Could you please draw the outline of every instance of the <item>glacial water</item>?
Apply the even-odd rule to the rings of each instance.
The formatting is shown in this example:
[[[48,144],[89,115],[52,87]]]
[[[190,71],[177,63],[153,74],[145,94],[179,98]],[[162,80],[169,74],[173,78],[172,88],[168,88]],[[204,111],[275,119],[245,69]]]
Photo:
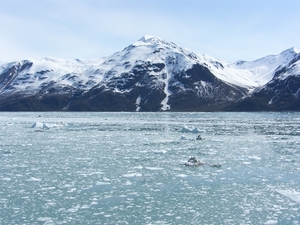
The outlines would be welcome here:
[[[54,112],[8,113],[1,112],[0,120],[0,223],[5,225],[26,224],[30,225],[39,224],[92,224],[282,224],[300,225],[300,113],[90,113]],[[183,165],[193,155],[206,164],[198,167],[191,167]],[[200,133],[203,140],[195,140]],[[222,167],[213,167],[215,163]]]

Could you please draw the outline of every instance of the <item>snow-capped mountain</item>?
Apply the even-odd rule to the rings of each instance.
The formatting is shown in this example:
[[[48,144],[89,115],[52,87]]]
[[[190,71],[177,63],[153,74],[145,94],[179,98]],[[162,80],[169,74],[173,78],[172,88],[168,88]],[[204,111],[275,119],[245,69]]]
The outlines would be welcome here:
[[[231,110],[253,111],[262,110],[291,110],[300,111],[300,49],[295,48],[291,48],[283,52],[279,55],[274,57],[279,57],[287,59],[281,64],[271,73],[271,78],[265,85],[259,86],[247,97],[242,99],[228,108]]]
[[[278,55],[270,55],[252,62],[239,61],[232,63],[215,59],[207,55],[201,55],[180,47],[173,43],[154,36],[146,36],[122,50],[108,57],[89,60],[71,60],[48,58],[34,59],[0,64],[0,110],[71,110],[120,111],[163,111],[167,110],[178,111],[186,111],[190,110],[197,111],[232,109],[239,110],[238,103],[245,99],[249,100],[253,96],[258,96],[264,90],[275,86],[277,96],[282,85],[277,85],[278,83],[292,78],[296,91],[292,96],[299,99],[299,49],[293,48],[285,51]],[[277,101],[275,95],[270,94],[268,104],[271,105]],[[285,88],[280,96],[285,95]]]

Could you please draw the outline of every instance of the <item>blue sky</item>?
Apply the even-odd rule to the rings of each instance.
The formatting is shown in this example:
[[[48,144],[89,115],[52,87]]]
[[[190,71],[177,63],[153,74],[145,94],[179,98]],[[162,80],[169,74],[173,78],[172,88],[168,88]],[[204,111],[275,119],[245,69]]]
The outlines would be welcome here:
[[[160,0],[12,0],[0,0],[0,62],[6,62],[37,57],[76,58],[86,59],[107,56],[121,50],[145,35],[153,35],[175,43],[180,46],[201,54],[206,54],[229,61],[241,60],[254,60],[269,54],[278,54],[289,47],[300,47],[300,0],[294,0]]]

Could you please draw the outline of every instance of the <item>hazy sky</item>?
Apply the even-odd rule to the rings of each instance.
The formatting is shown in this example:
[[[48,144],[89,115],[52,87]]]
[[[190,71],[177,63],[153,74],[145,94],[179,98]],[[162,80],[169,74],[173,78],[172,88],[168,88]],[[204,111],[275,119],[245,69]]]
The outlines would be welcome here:
[[[36,57],[76,58],[87,59],[108,56],[122,49],[146,35],[154,35],[173,42],[182,47],[192,50],[197,53],[210,55],[214,57],[231,61],[240,60],[254,60],[269,54],[278,54],[289,47],[300,47],[300,0],[295,0],[0,0],[0,61],[5,62]]]

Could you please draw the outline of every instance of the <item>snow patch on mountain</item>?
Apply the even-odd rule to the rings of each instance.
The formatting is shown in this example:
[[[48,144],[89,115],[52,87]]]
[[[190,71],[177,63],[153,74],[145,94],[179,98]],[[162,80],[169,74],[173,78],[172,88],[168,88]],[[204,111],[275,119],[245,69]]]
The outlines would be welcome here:
[[[251,62],[242,61],[238,61],[230,65],[230,67],[238,71],[239,71],[243,72],[240,74],[245,74],[245,76],[248,72],[249,79],[255,83],[256,83],[256,87],[265,85],[268,82],[272,79],[277,68],[286,65],[298,54],[299,50],[298,48],[291,48],[284,51],[277,55],[270,55],[256,60]]]
[[[19,62],[15,62],[6,64],[1,66],[1,73],[8,71],[11,67],[15,66],[19,70],[17,77],[13,79],[12,83],[10,83],[11,88],[4,91],[8,92],[17,92],[26,90],[27,94],[32,93],[30,94],[36,93],[44,87],[49,84],[55,84],[58,86],[68,86],[76,88],[89,89],[93,87],[95,83],[101,82],[104,76],[96,76],[97,72],[96,68],[100,66],[103,60],[103,59],[80,60],[76,59],[72,60],[66,59],[61,59],[45,57],[46,58],[36,58]],[[20,69],[26,64],[29,65],[23,70]]]
[[[287,78],[289,76],[300,76],[300,60],[297,61],[288,67],[287,71],[281,74],[279,78],[279,79],[283,80]],[[300,87],[299,88],[300,90]]]

